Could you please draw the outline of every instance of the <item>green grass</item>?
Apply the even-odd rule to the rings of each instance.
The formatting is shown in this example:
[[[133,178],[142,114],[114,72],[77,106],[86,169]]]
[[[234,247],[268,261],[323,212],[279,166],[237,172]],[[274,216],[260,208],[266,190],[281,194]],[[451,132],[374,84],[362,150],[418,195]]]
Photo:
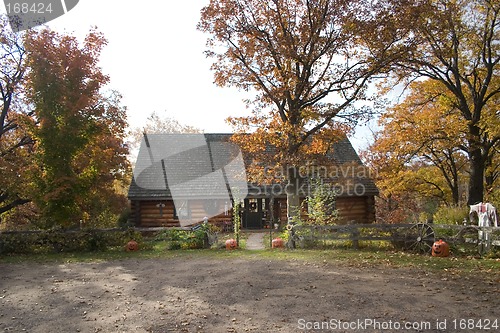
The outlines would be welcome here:
[[[387,250],[376,250],[369,248],[357,250],[346,248],[337,248],[325,250],[305,250],[301,249],[293,250],[280,249],[250,250],[240,249],[229,251],[222,249],[203,249],[167,250],[168,244],[164,242],[149,242],[148,246],[137,252],[126,252],[121,247],[101,252],[67,253],[60,253],[25,255],[12,255],[0,257],[0,263],[22,263],[26,262],[49,263],[96,262],[119,260],[136,259],[146,260],[158,258],[162,259],[177,258],[185,259],[196,258],[205,258],[215,260],[237,259],[260,260],[297,260],[325,265],[354,267],[365,269],[375,268],[392,269],[402,268],[433,272],[440,271],[449,274],[464,275],[485,273],[493,276],[500,277],[500,259],[495,259],[468,257],[459,257],[437,258],[426,255],[419,255]]]
[[[278,249],[270,249],[269,245],[265,250],[245,250],[247,235],[242,233],[240,240],[240,249],[228,251],[223,248],[217,247],[210,249],[191,249],[169,250],[169,241],[147,240],[142,243],[139,252],[126,252],[123,247],[112,248],[105,251],[89,252],[55,253],[43,253],[24,255],[0,255],[0,263],[15,263],[34,262],[41,263],[100,262],[106,261],[136,259],[146,260],[151,259],[188,258],[204,258],[218,260],[232,259],[236,258],[254,260],[293,260],[338,266],[356,267],[369,269],[373,267],[390,269],[403,268],[424,271],[440,271],[455,274],[479,274],[483,272],[500,277],[500,259],[488,258],[478,258],[471,256],[460,256],[444,258],[437,258],[426,255],[419,255],[393,250],[387,244],[363,243],[360,249],[356,250],[351,248],[348,244],[329,244],[328,248],[318,249],[298,249],[294,250]],[[220,234],[218,239],[221,246],[228,238],[233,238],[234,234]],[[269,244],[269,236],[265,236],[265,244]]]

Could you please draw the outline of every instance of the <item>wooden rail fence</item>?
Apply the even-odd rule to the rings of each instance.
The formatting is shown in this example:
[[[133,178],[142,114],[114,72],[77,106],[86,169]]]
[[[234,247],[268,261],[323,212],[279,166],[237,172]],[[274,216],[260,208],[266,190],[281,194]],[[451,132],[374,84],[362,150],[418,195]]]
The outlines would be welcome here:
[[[330,241],[335,242],[351,242],[354,248],[358,248],[361,241],[386,241],[390,242],[395,246],[421,253],[430,252],[432,245],[436,240],[441,239],[447,242],[451,245],[456,245],[463,244],[467,245],[478,246],[478,250],[483,254],[496,246],[500,246],[500,227],[480,227],[473,225],[450,225],[417,223],[415,224],[358,224],[336,225],[321,226],[307,225],[298,225],[293,227],[292,236],[292,246],[306,247],[322,241],[326,242]]]

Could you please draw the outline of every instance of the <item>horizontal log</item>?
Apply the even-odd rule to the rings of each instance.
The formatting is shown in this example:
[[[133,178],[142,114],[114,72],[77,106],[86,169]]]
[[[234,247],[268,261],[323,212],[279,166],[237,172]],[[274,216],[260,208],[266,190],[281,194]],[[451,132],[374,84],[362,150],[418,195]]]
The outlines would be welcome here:
[[[143,210],[139,213],[141,213],[141,215],[147,214],[160,216],[160,212],[157,210]],[[167,216],[172,215],[173,217],[174,211],[164,211],[166,210],[162,211],[162,215]]]
[[[365,211],[350,211],[348,212],[339,212],[339,215],[342,216],[361,216],[363,217],[367,215],[367,212]]]
[[[343,237],[339,236],[335,237],[331,237],[321,236],[319,237],[309,236],[302,239],[311,241],[318,240],[325,241],[323,240],[340,241],[403,241],[406,239],[394,238],[389,236],[357,237],[348,237],[350,236]]]
[[[350,232],[355,231],[361,229],[370,229],[388,231],[401,229],[402,231],[417,227],[417,224],[380,224],[374,223],[372,224],[358,224],[336,225],[318,226],[306,225],[296,226],[297,230],[304,229],[309,229],[314,232],[315,231],[345,232]],[[481,230],[488,231],[494,233],[500,232],[500,227],[480,227],[472,225],[465,226],[459,225],[450,225],[432,224],[428,224],[435,231],[441,229],[446,229],[458,231],[462,230],[466,228],[477,230]]]
[[[174,216],[165,216],[161,217],[157,215],[141,215],[140,219],[143,220],[154,220],[163,221],[176,220],[172,217]]]
[[[351,220],[366,219],[366,214],[340,214],[339,218],[346,220]],[[357,222],[358,225],[361,222]]]
[[[142,224],[146,223],[157,224],[173,223],[174,221],[163,220],[157,219],[141,219],[139,222]]]
[[[212,223],[219,223],[232,222],[232,220],[230,219],[209,219],[209,222]]]
[[[338,205],[338,203],[335,207],[338,209],[348,209],[361,208],[366,209],[367,206],[366,203],[362,202],[363,203],[347,203],[344,205]]]
[[[141,202],[138,204],[142,207],[157,207],[157,205],[161,204],[166,205],[163,207],[173,207],[174,205],[174,203],[170,201],[144,201],[146,202]]]
[[[141,216],[143,216],[148,215],[161,217],[162,216],[174,216],[174,211],[163,211],[160,215],[160,212],[158,211],[146,210],[148,211],[141,211],[139,212]]]
[[[336,208],[340,208],[357,207],[366,207],[367,205],[368,204],[364,201],[360,201],[362,202],[353,202],[337,203],[335,205]]]
[[[366,206],[367,203],[364,201],[360,201],[356,202],[351,202],[337,203],[334,205],[338,208],[342,208],[358,206],[360,207],[362,206]]]
[[[141,207],[140,211],[142,212],[146,212],[146,211],[159,213],[160,211],[161,210],[157,207]],[[174,210],[174,208],[172,207],[163,207],[162,210],[164,212],[173,212]]]
[[[140,223],[139,227],[177,227],[181,225],[177,222],[178,223],[164,223],[166,222],[159,223],[155,223],[150,221],[143,222],[145,221],[141,221],[141,225]]]
[[[349,214],[351,212],[365,212],[367,211],[366,207],[359,207],[341,208],[337,207],[337,210],[341,213],[345,214]]]
[[[363,207],[356,206],[355,207],[345,208],[341,208],[337,207],[337,209],[340,213],[347,214],[355,212],[361,212],[366,213],[367,211],[366,207],[362,206]]]
[[[145,220],[141,221],[140,225],[156,225],[161,226],[169,224],[177,224],[179,223],[173,222],[160,221],[150,220],[143,221]]]
[[[153,220],[170,221],[169,220],[177,221],[177,220],[176,218],[175,220],[173,215],[163,215],[161,218],[159,215],[155,214],[141,214],[140,219],[142,220],[146,219]]]
[[[323,241],[327,240],[334,241],[388,241],[405,242],[410,241],[411,243],[411,238],[406,237],[402,236],[378,236],[374,235],[368,236],[350,236],[347,234],[341,234],[337,235],[311,235],[302,237],[303,240],[312,241]],[[477,240],[471,237],[461,238],[455,238],[451,237],[445,240],[452,244],[468,244],[477,245]],[[495,238],[491,237],[491,241],[494,246],[500,245],[500,237]]]

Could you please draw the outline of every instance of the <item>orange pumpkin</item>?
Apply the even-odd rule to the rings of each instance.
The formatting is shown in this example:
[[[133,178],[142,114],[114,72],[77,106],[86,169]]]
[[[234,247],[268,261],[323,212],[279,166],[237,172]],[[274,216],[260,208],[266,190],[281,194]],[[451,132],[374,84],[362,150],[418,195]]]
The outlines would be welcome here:
[[[449,252],[449,245],[441,239],[433,243],[432,250],[432,256],[437,257],[448,257],[450,253]]]
[[[228,250],[232,250],[237,248],[237,243],[235,239],[227,239],[225,243],[227,251]]]
[[[132,240],[131,240],[127,243],[126,247],[126,251],[137,251],[138,249],[138,243],[136,241]]]
[[[283,239],[282,239],[278,237],[272,240],[272,248],[283,248],[284,246]]]

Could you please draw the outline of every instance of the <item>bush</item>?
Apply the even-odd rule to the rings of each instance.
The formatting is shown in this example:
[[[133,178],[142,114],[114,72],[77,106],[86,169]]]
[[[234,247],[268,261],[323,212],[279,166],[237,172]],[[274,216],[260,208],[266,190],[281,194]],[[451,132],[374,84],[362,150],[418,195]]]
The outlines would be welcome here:
[[[15,253],[25,254],[38,252],[37,250],[42,246],[41,242],[39,238],[38,234],[28,233],[2,233],[0,236],[0,254]]]
[[[155,238],[156,241],[168,241],[168,249],[174,250],[179,249],[198,249],[208,247],[207,230],[211,227],[209,226],[201,225],[200,229],[194,230],[187,230],[171,229],[165,230],[159,233]]]
[[[434,222],[437,224],[462,224],[464,218],[468,218],[469,209],[466,207],[451,207],[443,206],[438,209],[434,215]]]
[[[131,212],[130,208],[128,208],[121,212],[121,213],[118,218],[118,227],[123,228],[128,228],[133,227],[133,223],[130,220]]]
[[[142,235],[132,229],[125,230],[84,230],[71,231],[65,230],[54,230],[35,232],[18,232],[0,233],[0,254],[10,254],[18,253],[23,254],[38,253],[61,252],[78,252],[103,251],[115,247],[124,247],[126,243],[132,239],[140,243],[142,240]]]
[[[311,224],[320,225],[328,225],[335,224],[339,219],[339,213],[336,207],[336,190],[329,184],[324,184],[320,179],[311,179],[311,183],[313,190],[311,194],[303,202],[303,206],[305,203],[308,213],[308,220]]]

